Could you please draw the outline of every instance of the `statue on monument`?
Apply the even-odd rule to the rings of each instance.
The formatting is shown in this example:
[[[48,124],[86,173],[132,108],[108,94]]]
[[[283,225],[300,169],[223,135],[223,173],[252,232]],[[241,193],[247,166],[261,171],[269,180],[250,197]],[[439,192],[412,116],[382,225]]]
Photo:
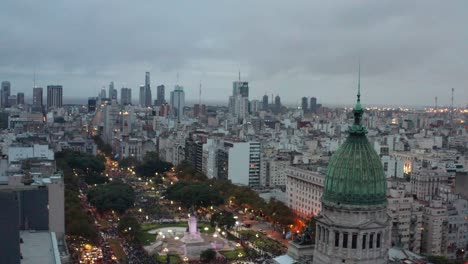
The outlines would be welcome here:
[[[313,244],[314,241],[311,234],[309,227],[307,226],[302,233],[297,236],[294,242],[300,245],[309,245]]]

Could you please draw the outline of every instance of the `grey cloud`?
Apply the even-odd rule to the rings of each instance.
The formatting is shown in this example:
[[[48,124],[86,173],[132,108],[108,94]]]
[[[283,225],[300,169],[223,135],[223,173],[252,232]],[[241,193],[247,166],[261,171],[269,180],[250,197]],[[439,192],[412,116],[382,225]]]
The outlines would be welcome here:
[[[464,75],[468,67],[465,62],[468,37],[464,29],[468,19],[465,14],[468,5],[466,1],[331,1],[141,1],[60,1],[56,0],[34,1],[19,1],[7,0],[2,2],[0,10],[0,79],[11,79],[14,89],[30,91],[32,73],[36,67],[42,86],[61,81],[67,90],[64,95],[81,96],[85,90],[91,95],[112,80],[119,84],[136,88],[143,80],[145,70],[151,70],[154,83],[174,84],[176,72],[180,73],[180,83],[186,86],[188,97],[197,97],[197,83],[203,78],[206,99],[224,101],[239,68],[251,83],[253,97],[259,97],[266,92],[283,95],[284,101],[295,102],[304,95],[314,95],[326,103],[345,103],[350,99],[333,96],[337,94],[352,95],[355,85],[357,62],[360,57],[363,67],[363,79],[369,87],[368,101],[372,103],[430,104],[435,95],[449,89],[448,85],[459,87],[459,103],[467,103],[468,92],[461,88],[468,84]],[[404,96],[407,91],[413,96]]]

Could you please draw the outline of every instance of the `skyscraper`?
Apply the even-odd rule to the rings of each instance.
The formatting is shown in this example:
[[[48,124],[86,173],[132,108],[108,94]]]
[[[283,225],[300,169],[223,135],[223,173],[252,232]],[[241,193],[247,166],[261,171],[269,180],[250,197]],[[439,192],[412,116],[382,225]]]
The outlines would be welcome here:
[[[265,94],[263,97],[262,102],[262,110],[268,110],[269,106],[269,99],[268,95]]]
[[[315,97],[311,97],[310,100],[310,110],[312,113],[316,113],[317,109],[317,98]]]
[[[97,102],[97,98],[95,97],[89,97],[88,100],[88,113],[91,113],[95,111],[96,110]]]
[[[171,113],[174,118],[178,121],[180,122],[181,118],[182,118],[184,113],[183,112],[185,105],[185,94],[182,86],[176,85],[174,89],[175,90],[170,93],[170,99]]]
[[[17,94],[17,104],[20,105],[24,105],[25,101],[25,97],[24,93],[20,92],[18,93]]]
[[[240,81],[234,81],[233,84],[233,96],[241,95],[243,97],[249,98],[249,89],[248,82],[242,81],[238,80]]]
[[[32,110],[35,112],[42,112],[43,110],[43,88],[39,87],[34,87],[33,90],[33,97]]]
[[[157,86],[157,99],[156,104],[157,106],[161,106],[164,102],[165,104],[165,87],[164,85],[161,85]]]
[[[131,94],[131,88],[127,88],[123,87],[122,89],[121,87],[121,104],[124,105],[128,105],[132,103]]]
[[[301,106],[302,109],[304,113],[308,112],[309,108],[308,110],[308,101],[307,97],[302,97]]]
[[[101,90],[100,95],[99,96],[101,100],[107,99],[106,98],[106,91],[104,86]]]
[[[322,199],[322,210],[316,218],[315,250],[313,264],[335,263],[345,263],[382,264],[387,263],[390,244],[390,220],[387,213],[387,194],[385,173],[380,158],[366,137],[367,130],[362,125],[363,108],[360,103],[360,82],[358,82],[358,92],[356,105],[353,111],[354,123],[349,129],[349,136],[332,157],[329,163],[325,179],[325,184]]]
[[[145,77],[145,106],[147,107],[151,107],[152,105],[152,97],[150,85],[150,73],[148,72],[146,72]]]
[[[8,99],[11,93],[11,83],[8,81],[3,81],[1,85],[0,98],[1,96],[1,107],[3,108],[8,107]]]
[[[114,82],[111,81],[109,85],[109,99],[112,100],[117,100],[117,91],[114,87]]]
[[[275,98],[275,111],[278,112],[280,111],[282,106],[281,104],[281,100],[279,95],[278,94]]]
[[[62,107],[63,97],[63,87],[60,85],[51,85],[47,86],[47,110],[51,109],[52,108],[60,108]]]
[[[145,94],[146,96],[145,90],[145,86],[143,85],[141,85],[139,91],[139,105],[142,107],[146,107],[146,103]]]

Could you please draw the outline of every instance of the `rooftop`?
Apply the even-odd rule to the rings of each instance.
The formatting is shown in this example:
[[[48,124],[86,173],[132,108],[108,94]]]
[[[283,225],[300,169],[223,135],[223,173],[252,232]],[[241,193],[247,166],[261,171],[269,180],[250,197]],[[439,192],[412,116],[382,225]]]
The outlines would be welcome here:
[[[54,232],[41,232],[21,231],[19,236],[23,239],[23,243],[20,244],[20,248],[23,259],[21,261],[22,264],[49,263],[53,264],[57,264],[61,263],[60,258],[56,237]]]

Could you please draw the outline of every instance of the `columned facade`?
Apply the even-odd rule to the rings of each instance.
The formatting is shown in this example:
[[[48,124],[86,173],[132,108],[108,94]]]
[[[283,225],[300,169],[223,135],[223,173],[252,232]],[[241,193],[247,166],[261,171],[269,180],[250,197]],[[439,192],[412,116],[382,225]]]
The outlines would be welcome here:
[[[316,229],[316,241],[314,259],[314,263],[370,263],[387,263],[388,248],[390,247],[390,229],[389,220],[386,210],[382,209],[363,211],[358,211],[333,208],[325,206],[320,215],[316,217],[317,222]]]

